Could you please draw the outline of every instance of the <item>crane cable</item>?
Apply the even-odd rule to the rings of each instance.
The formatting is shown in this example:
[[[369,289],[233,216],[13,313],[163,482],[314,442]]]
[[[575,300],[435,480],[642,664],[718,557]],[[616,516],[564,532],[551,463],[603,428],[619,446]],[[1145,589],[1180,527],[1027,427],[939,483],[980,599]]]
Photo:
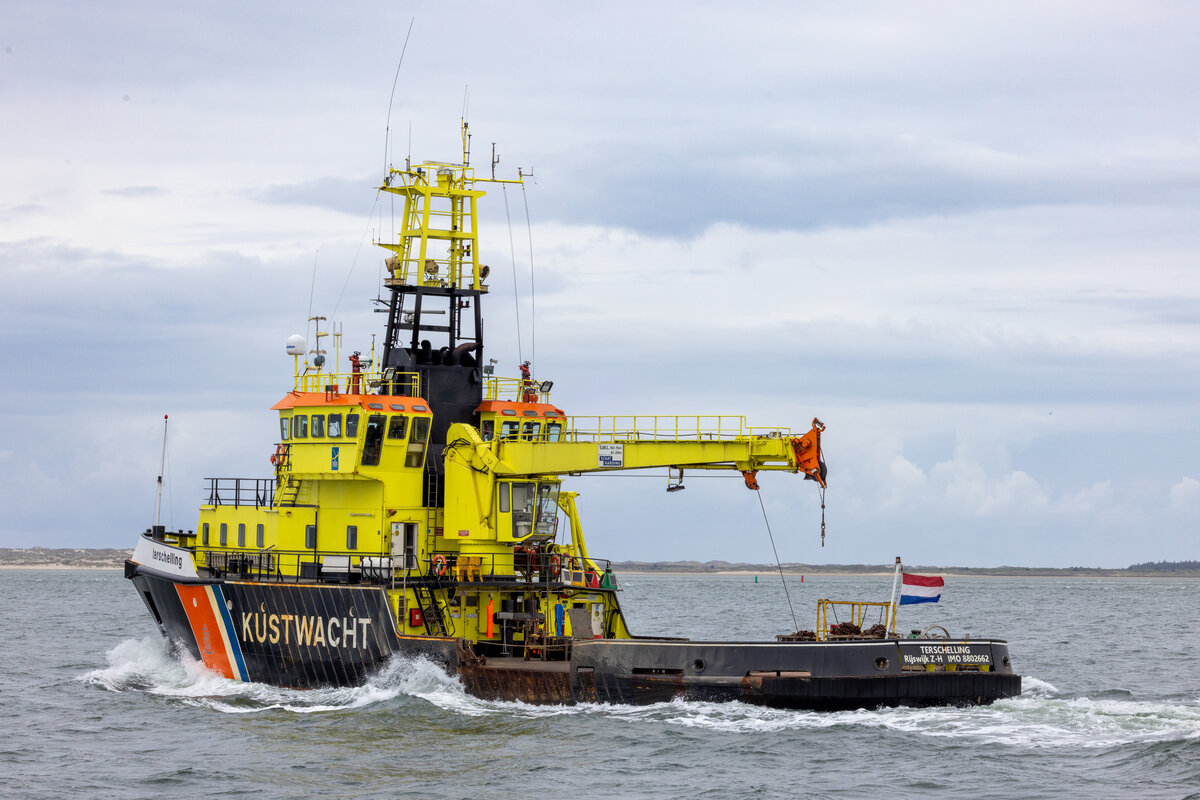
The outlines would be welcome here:
[[[756,490],[755,493],[759,500],[767,530],[771,543],[783,587],[795,629],[799,631],[799,626],[790,597],[786,582],[772,533],[760,490]]]

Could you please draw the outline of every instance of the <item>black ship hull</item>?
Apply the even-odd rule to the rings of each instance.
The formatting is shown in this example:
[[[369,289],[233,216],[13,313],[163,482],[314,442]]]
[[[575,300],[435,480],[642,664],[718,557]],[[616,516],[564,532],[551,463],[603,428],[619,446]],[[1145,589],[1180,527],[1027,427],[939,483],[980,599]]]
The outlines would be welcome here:
[[[165,574],[135,562],[126,562],[126,571],[165,636],[213,671],[229,678],[295,688],[362,684],[394,654],[429,657],[459,677],[466,691],[483,699],[558,704],[589,702],[648,704],[680,697],[716,701],[735,700],[776,707],[829,710],[900,706],[981,705],[1021,693],[1021,677],[1012,673],[1006,641],[996,640],[893,639],[813,642],[699,642],[653,638],[576,640],[563,647],[556,660],[530,660],[517,655],[482,655],[454,637],[401,635],[383,587],[188,578]]]

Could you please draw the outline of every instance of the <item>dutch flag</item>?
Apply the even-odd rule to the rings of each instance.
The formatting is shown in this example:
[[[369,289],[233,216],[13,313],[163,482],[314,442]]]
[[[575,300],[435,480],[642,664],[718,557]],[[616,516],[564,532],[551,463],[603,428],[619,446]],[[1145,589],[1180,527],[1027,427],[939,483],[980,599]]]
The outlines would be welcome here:
[[[941,577],[925,576],[903,572],[900,605],[912,604],[939,601],[945,581]]]

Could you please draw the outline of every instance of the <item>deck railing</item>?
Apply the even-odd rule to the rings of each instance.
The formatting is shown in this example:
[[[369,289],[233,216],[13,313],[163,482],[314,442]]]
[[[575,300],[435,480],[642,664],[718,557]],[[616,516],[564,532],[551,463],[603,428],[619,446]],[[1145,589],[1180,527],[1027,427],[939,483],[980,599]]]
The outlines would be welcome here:
[[[384,370],[370,369],[359,372],[337,372],[307,371],[296,374],[294,378],[294,389],[298,392],[354,395],[387,394],[400,396],[421,397],[420,375],[415,372],[404,372],[389,368]]]
[[[751,436],[792,437],[790,428],[749,427],[744,416],[718,415],[669,416],[653,415],[616,415],[612,416],[568,416],[564,439],[568,441],[587,442],[655,441],[728,441]]]

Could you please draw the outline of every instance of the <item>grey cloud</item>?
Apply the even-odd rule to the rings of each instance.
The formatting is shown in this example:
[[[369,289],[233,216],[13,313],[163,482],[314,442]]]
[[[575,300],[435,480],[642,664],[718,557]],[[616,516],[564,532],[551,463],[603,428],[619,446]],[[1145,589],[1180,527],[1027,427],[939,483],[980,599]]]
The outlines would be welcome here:
[[[168,192],[164,187],[150,186],[128,186],[126,187],[114,188],[102,190],[102,194],[121,197],[138,198],[152,197],[164,195]]]
[[[804,152],[810,143],[771,142],[754,151],[755,160],[776,166],[753,176],[711,146],[684,143],[667,151],[607,149],[568,156],[546,165],[534,200],[543,213],[568,223],[612,225],[657,235],[693,235],[716,223],[731,222],[758,229],[793,230],[864,226],[897,218],[968,214],[980,211],[1035,206],[1076,205],[1193,205],[1200,202],[1200,177],[1187,174],[1158,178],[1125,172],[1078,174],[1059,167],[1054,170],[994,171],[947,163],[912,163],[910,152],[882,153],[865,142],[856,150],[820,145],[813,153]]]
[[[254,198],[267,203],[289,205],[302,205],[328,209],[356,216],[364,215],[371,210],[371,201],[375,194],[374,188],[379,186],[378,178],[365,177],[360,179],[332,177],[322,177],[300,183],[275,185],[250,193]]]

